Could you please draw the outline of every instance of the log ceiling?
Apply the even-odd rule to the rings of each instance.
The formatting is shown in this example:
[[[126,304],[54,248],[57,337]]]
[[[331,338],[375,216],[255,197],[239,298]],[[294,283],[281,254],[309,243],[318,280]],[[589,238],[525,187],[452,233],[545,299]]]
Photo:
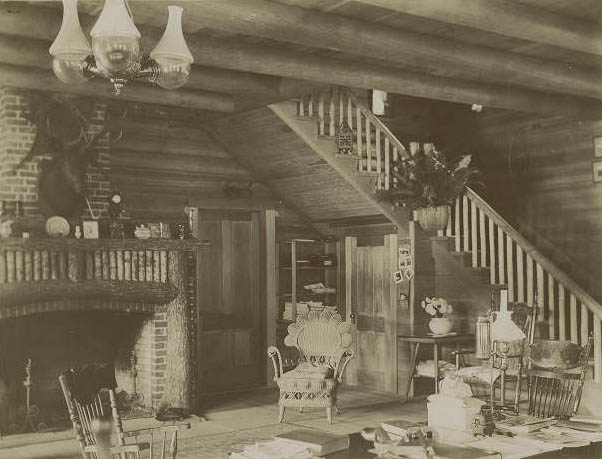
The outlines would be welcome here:
[[[175,1],[185,8],[184,29],[196,63],[187,87],[174,92],[167,92],[141,84],[127,90],[123,99],[208,110],[217,114],[245,110],[299,94],[312,85],[338,84],[448,101],[533,112],[596,115],[602,112],[602,10],[598,0],[491,0],[435,0],[427,2],[416,0],[240,0]],[[60,27],[61,9],[59,2],[7,2],[0,6],[0,84],[21,85],[30,88],[39,85],[51,90],[112,96],[104,81],[70,88],[52,80],[48,47]],[[166,20],[165,1],[146,2],[132,0],[130,6],[143,37],[143,49],[149,50],[160,36]],[[89,28],[102,7],[101,0],[80,1],[80,15],[84,28]]]

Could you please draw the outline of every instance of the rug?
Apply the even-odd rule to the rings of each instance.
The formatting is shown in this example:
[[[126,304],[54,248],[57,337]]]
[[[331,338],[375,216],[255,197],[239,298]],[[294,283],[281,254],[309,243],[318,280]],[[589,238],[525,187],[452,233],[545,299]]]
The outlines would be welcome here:
[[[274,425],[263,426],[259,428],[252,428],[217,434],[206,435],[190,438],[181,438],[178,442],[179,450],[178,455],[178,459],[221,459],[228,458],[230,453],[234,451],[242,451],[246,445],[253,444],[257,441],[268,440],[279,434],[297,429],[297,426],[285,424],[272,424]]]

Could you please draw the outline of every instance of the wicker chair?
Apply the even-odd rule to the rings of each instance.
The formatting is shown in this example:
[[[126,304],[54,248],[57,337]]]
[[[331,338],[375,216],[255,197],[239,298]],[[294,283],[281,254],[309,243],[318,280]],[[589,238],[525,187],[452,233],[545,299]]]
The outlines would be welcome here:
[[[353,356],[350,346],[352,342],[349,323],[343,321],[339,314],[312,311],[308,315],[298,316],[296,322],[288,326],[288,334],[284,340],[285,346],[294,346],[299,352],[300,363],[292,370],[283,373],[282,358],[280,351],[274,346],[268,347],[268,356],[273,360],[275,379],[280,389],[278,422],[283,422],[285,407],[298,407],[301,411],[305,407],[319,407],[326,408],[328,423],[332,424],[332,406],[338,412],[336,404],[337,387],[341,384],[346,367]]]

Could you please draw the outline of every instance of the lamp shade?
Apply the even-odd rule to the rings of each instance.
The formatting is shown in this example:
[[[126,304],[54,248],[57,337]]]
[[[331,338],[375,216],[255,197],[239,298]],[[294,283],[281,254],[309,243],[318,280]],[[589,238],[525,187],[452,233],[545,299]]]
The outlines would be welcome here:
[[[168,59],[191,64],[194,60],[184,38],[182,28],[182,16],[183,8],[175,6],[168,6],[168,21],[163,36],[149,55],[160,64]]]
[[[140,34],[131,17],[124,0],[106,0],[102,11],[97,21],[91,31],[93,52],[97,63],[104,72],[112,75],[127,71],[138,62]]]
[[[131,37],[140,38],[140,34],[131,17],[124,0],[106,0],[103,9],[90,33],[91,37]]]
[[[82,62],[88,55],[92,54],[92,50],[90,44],[82,31],[78,16],[77,7],[77,0],[62,0],[63,6],[63,18],[61,28],[50,48],[49,53],[56,57],[62,57],[66,56],[73,57],[81,57]]]
[[[526,337],[525,333],[512,321],[512,311],[499,311],[496,318],[491,327],[491,337],[492,341],[504,342],[508,342],[525,339]]]

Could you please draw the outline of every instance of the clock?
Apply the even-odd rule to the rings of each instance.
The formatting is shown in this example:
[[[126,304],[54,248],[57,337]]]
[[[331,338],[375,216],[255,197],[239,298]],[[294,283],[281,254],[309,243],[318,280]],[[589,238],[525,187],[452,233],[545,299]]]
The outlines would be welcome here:
[[[122,199],[121,194],[117,191],[116,191],[112,193],[110,197],[110,202],[112,202],[114,204],[120,204]]]

